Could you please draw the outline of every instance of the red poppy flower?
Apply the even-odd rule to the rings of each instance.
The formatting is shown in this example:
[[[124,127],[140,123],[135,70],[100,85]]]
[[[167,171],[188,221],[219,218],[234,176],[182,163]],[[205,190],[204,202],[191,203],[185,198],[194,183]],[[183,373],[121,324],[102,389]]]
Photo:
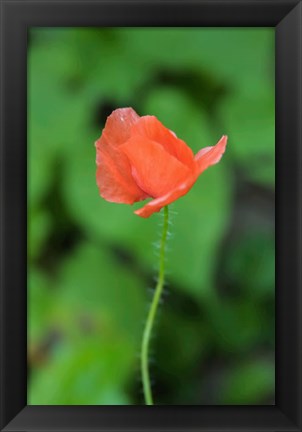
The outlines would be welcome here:
[[[97,168],[96,179],[100,194],[105,199],[111,202],[131,204],[149,198],[154,198],[135,213],[142,217],[148,217],[187,193],[196,181],[199,175],[210,166],[219,162],[226,148],[227,136],[223,136],[215,146],[203,148],[195,156],[189,147],[171,131],[161,124],[155,116],[140,116],[131,108],[121,108],[114,110],[107,120],[101,136],[96,142],[96,158]]]

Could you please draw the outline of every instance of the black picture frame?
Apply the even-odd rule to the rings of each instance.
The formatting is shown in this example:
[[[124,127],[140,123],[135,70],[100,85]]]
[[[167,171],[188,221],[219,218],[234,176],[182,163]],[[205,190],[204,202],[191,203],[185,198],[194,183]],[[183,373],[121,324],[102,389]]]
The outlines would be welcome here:
[[[301,76],[302,30],[302,4],[300,0],[266,0],[132,1],[64,0],[60,1],[40,0],[1,0],[1,301],[1,431],[142,431],[232,431],[301,431],[301,391],[302,387],[301,350],[301,185],[301,128],[302,106]],[[266,26],[275,27],[276,43],[276,335],[276,406],[152,406],[26,406],[27,372],[26,308],[27,304],[26,279],[27,272],[26,215],[27,210],[26,191],[27,165],[26,151],[27,28],[33,26],[230,26],[251,27]]]

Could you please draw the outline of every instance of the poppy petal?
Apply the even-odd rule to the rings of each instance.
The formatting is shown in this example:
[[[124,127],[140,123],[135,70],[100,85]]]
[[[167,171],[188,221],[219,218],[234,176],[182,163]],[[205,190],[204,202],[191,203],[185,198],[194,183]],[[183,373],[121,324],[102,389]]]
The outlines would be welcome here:
[[[137,114],[132,108],[121,108],[113,111],[110,116],[108,116],[103,130],[100,138],[95,142],[96,150],[96,161],[97,165],[101,164],[99,151],[103,149],[108,150],[114,150],[114,151],[130,137],[131,131],[132,126],[137,122],[140,117]],[[120,156],[119,152],[114,159],[117,160]],[[113,158],[114,156],[113,151],[111,151]]]
[[[147,203],[145,206],[135,211],[134,213],[141,217],[147,218],[155,212],[158,212],[163,207],[175,201],[187,193],[192,187],[201,173],[210,166],[219,162],[225,150],[227,142],[227,136],[223,136],[215,146],[207,147],[200,150],[195,156],[196,170],[194,175],[190,175],[181,183],[164,195]]]
[[[113,111],[107,119],[103,132],[110,141],[110,144],[115,147],[116,147],[123,143],[130,137],[131,133],[131,129],[134,124],[141,118],[132,108],[128,107],[126,108],[120,108]]]
[[[210,166],[215,164],[219,162],[223,154],[224,154],[227,142],[227,136],[222,136],[222,137],[215,146],[207,147],[202,149],[196,154],[194,159],[196,163],[196,167],[197,175],[199,175]]]
[[[104,151],[100,151],[99,154],[100,163],[97,168],[96,179],[100,195],[108,201],[118,203],[132,204],[137,201],[145,199],[148,197],[138,186],[131,175],[130,163],[126,160],[124,162],[125,155],[120,152],[121,156],[119,160],[114,160],[108,152]],[[129,165],[125,172],[124,167],[125,163]]]
[[[176,187],[166,194],[160,197],[149,202],[143,207],[135,211],[134,213],[141,217],[146,218],[150,217],[154,213],[160,211],[160,209],[170,204],[186,194],[190,190],[196,181],[196,177],[190,176],[184,181]]]
[[[185,142],[177,137],[174,132],[165,127],[155,116],[142,116],[132,127],[132,131],[133,135],[138,134],[162,145],[168,153],[190,168],[193,168],[194,164],[194,156],[191,148],[187,146]]]
[[[96,178],[100,194],[103,198],[111,202],[131,204],[136,201],[140,201],[148,196],[141,190],[134,180],[131,173],[131,167],[127,158],[124,153],[119,150],[120,146],[129,138],[132,125],[140,118],[132,108],[123,108],[116,110],[108,117],[101,136],[95,143],[97,152],[96,158],[97,168]]]
[[[132,170],[132,176],[140,188],[147,194],[152,197],[158,197],[165,194],[190,175],[190,171],[188,167],[183,164],[165,150],[162,145],[154,141],[149,140],[139,135],[135,135],[124,144],[120,148],[128,158],[130,162]]]

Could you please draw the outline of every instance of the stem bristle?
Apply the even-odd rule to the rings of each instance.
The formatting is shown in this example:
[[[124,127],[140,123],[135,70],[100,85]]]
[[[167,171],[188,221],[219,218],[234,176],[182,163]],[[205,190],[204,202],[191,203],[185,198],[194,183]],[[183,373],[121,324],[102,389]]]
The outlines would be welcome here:
[[[169,215],[168,206],[164,207],[162,229],[163,227],[159,249],[159,269],[158,278],[152,301],[149,310],[144,330],[141,349],[141,367],[143,387],[145,401],[146,405],[153,405],[153,400],[149,373],[150,353],[150,340],[154,338],[154,328],[156,324],[156,314],[158,310],[158,306],[162,304],[164,300],[161,296],[164,289],[165,265],[166,242],[170,235],[168,230],[169,220]],[[157,253],[158,246],[154,245]]]

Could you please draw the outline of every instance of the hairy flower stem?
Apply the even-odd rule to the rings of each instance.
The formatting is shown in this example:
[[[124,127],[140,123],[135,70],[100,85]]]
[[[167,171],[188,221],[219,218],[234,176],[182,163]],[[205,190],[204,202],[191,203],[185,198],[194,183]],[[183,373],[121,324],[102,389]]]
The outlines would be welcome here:
[[[164,284],[165,260],[165,253],[166,243],[168,232],[168,205],[164,209],[164,219],[163,228],[160,246],[159,265],[159,274],[157,283],[151,305],[148,314],[147,319],[144,330],[141,349],[141,368],[143,387],[145,401],[146,405],[153,405],[153,400],[150,381],[148,362],[148,356],[150,341],[151,333],[159,302],[162,292]]]

